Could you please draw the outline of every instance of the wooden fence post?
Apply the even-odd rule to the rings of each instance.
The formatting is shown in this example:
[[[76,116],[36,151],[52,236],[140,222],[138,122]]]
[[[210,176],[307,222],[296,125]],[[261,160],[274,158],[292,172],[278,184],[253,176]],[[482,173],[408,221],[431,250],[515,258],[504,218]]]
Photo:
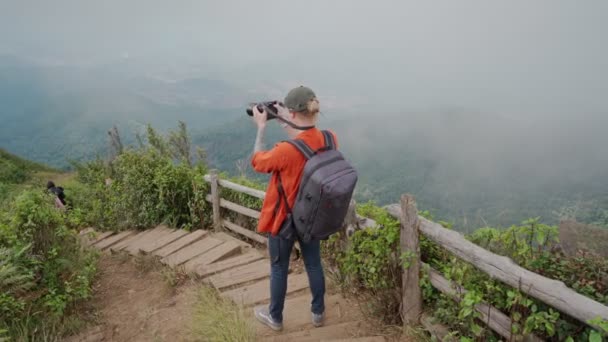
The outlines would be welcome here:
[[[218,174],[217,170],[210,170],[210,180],[211,194],[213,213],[213,223],[215,231],[221,230],[220,202],[219,186],[218,181]]]
[[[422,295],[419,282],[420,278],[420,269],[419,226],[419,222],[415,200],[412,195],[406,194],[401,196],[401,210],[402,214],[400,219],[401,223],[400,236],[401,255],[404,265],[402,277],[402,287],[403,291],[402,298],[402,309],[401,314],[403,319],[404,325],[414,324],[418,324],[422,311]]]

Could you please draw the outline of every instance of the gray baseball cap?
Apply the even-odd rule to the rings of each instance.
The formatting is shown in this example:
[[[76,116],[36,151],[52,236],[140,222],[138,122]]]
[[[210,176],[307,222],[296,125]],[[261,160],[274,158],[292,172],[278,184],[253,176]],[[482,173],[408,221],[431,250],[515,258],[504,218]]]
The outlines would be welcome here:
[[[286,107],[290,110],[294,112],[304,112],[308,109],[308,104],[312,99],[316,98],[316,96],[312,89],[304,86],[300,86],[291,90],[284,99],[284,103]]]

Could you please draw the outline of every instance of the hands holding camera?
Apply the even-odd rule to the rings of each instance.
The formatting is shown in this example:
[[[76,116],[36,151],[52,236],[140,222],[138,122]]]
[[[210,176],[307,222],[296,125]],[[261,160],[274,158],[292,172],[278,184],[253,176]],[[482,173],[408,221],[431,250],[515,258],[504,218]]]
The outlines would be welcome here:
[[[258,128],[258,129],[263,128],[264,128],[267,122],[267,114],[265,108],[260,112],[258,108],[258,106],[253,106],[252,110],[253,112],[252,118],[253,120],[256,124]]]
[[[252,118],[256,124],[258,128],[264,128],[268,120],[271,120],[279,116],[283,118],[287,118],[289,114],[289,110],[279,101],[274,101],[271,103],[264,103],[261,105],[255,105],[250,109]],[[248,114],[250,113],[248,110]]]

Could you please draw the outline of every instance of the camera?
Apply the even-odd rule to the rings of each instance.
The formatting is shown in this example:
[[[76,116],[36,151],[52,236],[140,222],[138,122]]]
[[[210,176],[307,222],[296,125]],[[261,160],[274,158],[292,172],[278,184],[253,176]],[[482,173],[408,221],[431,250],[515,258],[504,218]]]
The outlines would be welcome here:
[[[256,103],[251,103],[249,107],[250,108],[245,109],[248,116],[253,116],[253,106],[257,106],[258,111],[262,112],[266,109],[267,120],[271,120],[276,118],[277,116],[277,111],[275,107],[276,104],[282,105],[279,101],[268,101],[264,102]]]

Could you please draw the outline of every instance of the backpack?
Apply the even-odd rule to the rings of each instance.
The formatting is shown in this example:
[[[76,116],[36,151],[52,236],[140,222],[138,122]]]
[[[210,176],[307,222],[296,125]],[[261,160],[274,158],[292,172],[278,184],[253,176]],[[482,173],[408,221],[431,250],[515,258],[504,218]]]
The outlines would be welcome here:
[[[62,204],[66,204],[64,189],[61,187],[53,187],[49,189],[50,192],[56,195],[56,197],[58,197]]]
[[[285,141],[292,145],[302,153],[307,160],[305,164],[301,181],[293,208],[289,208],[279,173],[278,182],[278,189],[285,202],[288,212],[288,221],[301,241],[306,243],[313,239],[326,239],[331,235],[339,231],[342,226],[358,179],[357,172],[335,147],[335,142],[332,134],[327,131],[322,131],[325,139],[325,146],[315,152],[301,139]]]

